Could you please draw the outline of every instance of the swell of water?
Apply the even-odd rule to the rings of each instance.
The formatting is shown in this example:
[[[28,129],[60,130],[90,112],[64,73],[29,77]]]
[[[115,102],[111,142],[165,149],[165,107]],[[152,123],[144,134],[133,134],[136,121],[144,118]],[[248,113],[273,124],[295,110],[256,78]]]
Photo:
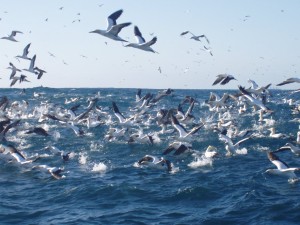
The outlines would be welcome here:
[[[299,207],[299,183],[289,183],[285,177],[272,176],[264,173],[267,168],[275,168],[268,159],[265,152],[282,146],[288,141],[294,141],[299,124],[290,120],[299,116],[290,114],[290,107],[281,101],[288,93],[284,91],[275,91],[268,106],[274,111],[273,117],[278,131],[292,136],[288,139],[272,139],[266,136],[252,139],[244,144],[240,153],[226,158],[224,143],[218,139],[218,133],[201,129],[196,139],[192,144],[196,153],[177,156],[170,155],[166,156],[173,164],[175,172],[171,173],[157,169],[135,167],[134,163],[147,154],[160,156],[177,133],[161,135],[161,142],[152,146],[148,144],[128,144],[125,140],[110,142],[103,140],[110,125],[103,125],[93,128],[82,127],[86,135],[78,137],[70,130],[53,121],[38,123],[36,118],[22,119],[20,128],[8,135],[7,139],[28,156],[40,155],[39,163],[48,165],[64,167],[65,179],[55,180],[50,175],[12,161],[1,159],[0,168],[1,173],[0,178],[0,224],[203,224],[297,224],[300,220]],[[127,109],[134,105],[136,89],[61,89],[35,88],[27,90],[26,95],[19,95],[17,89],[2,89],[1,94],[9,97],[10,102],[26,100],[31,107],[40,106],[42,102],[54,103],[67,108],[64,104],[66,98],[79,97],[82,109],[87,106],[87,98],[93,96],[100,90],[99,105],[112,115],[112,120],[117,121],[110,108],[112,100],[117,103],[121,112],[128,115]],[[208,109],[200,104],[209,97],[210,90],[176,90],[174,94],[163,99],[153,113],[158,109],[176,107],[187,94],[199,100],[193,112],[197,119],[209,114]],[[258,116],[250,111],[246,115],[238,116],[235,121],[242,129],[255,127]],[[22,129],[38,125],[46,127],[53,136],[47,137],[23,134]],[[71,153],[69,161],[63,162],[59,156],[55,156],[43,148],[52,145]],[[216,146],[221,156],[212,160],[200,156],[210,144]],[[299,159],[287,151],[279,156],[294,167],[300,165]],[[155,124],[148,127],[144,131],[152,132],[160,130]],[[33,92],[43,93],[42,97],[34,98]],[[146,90],[154,94],[158,90]],[[226,91],[219,90],[219,95]]]

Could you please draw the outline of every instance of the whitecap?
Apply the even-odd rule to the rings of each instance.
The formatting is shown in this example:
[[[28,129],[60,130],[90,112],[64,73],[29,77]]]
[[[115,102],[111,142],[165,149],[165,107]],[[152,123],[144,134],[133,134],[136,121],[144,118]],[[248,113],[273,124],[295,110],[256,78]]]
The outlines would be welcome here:
[[[246,155],[248,152],[246,148],[241,148],[243,149],[238,149],[236,150],[236,154],[242,155]]]
[[[188,166],[192,168],[196,168],[206,166],[212,166],[212,164],[213,160],[211,158],[207,158],[202,156],[203,157],[196,157],[195,160],[188,164]]]
[[[103,163],[101,162],[97,164],[95,163],[92,169],[93,172],[98,172],[103,173],[107,171],[107,166]]]

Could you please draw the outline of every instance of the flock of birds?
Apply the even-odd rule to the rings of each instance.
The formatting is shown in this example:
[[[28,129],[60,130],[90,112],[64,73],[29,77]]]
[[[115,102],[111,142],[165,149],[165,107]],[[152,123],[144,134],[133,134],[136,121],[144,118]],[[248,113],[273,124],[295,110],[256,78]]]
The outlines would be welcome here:
[[[217,157],[224,156],[229,157],[239,154],[247,154],[247,148],[241,148],[244,142],[251,143],[252,139],[264,137],[286,139],[287,144],[276,150],[267,152],[268,159],[278,168],[274,169],[267,169],[265,173],[277,174],[287,176],[292,183],[298,180],[296,173],[300,168],[292,168],[278,158],[278,152],[289,150],[296,155],[300,155],[300,132],[295,136],[275,132],[276,121],[272,118],[273,110],[268,107],[271,96],[269,88],[271,84],[264,86],[258,86],[254,80],[247,80],[252,86],[247,88],[238,85],[238,90],[234,95],[226,92],[221,96],[211,91],[209,98],[202,103],[190,96],[183,97],[176,108],[165,108],[165,98],[173,98],[175,90],[171,89],[162,90],[155,94],[148,92],[143,97],[141,88],[137,90],[134,102],[130,103],[131,107],[122,110],[116,101],[111,101],[111,107],[103,107],[99,105],[100,93],[95,96],[87,98],[88,106],[83,106],[78,103],[80,98],[72,98],[61,104],[40,101],[40,105],[30,105],[27,100],[11,102],[5,95],[0,100],[0,153],[6,160],[16,162],[21,165],[26,165],[35,170],[41,170],[51,174],[57,180],[65,177],[65,169],[61,167],[50,166],[38,163],[45,150],[51,152],[53,157],[60,156],[63,162],[73,159],[75,153],[67,149],[61,150],[55,146],[60,140],[60,132],[66,129],[73,132],[67,134],[84,138],[87,132],[100,127],[106,129],[106,133],[101,139],[105,142],[114,142],[128,144],[159,145],[165,140],[169,142],[166,148],[162,150],[161,155],[155,155],[150,152],[132,164],[136,167],[146,167],[162,169],[172,173],[178,170],[168,156],[172,154],[174,158],[180,155],[193,155],[195,160],[191,165],[204,160],[211,163]],[[26,135],[34,135],[42,137],[49,143],[50,138],[52,142],[38,154],[27,156],[26,149],[19,149],[13,137],[21,137],[26,139]],[[218,149],[212,144],[203,152],[193,148],[193,143],[198,141],[202,132],[218,136],[220,142],[224,142],[224,148]],[[241,129],[241,125],[235,121],[239,120],[246,114],[259,115],[254,124],[250,124],[246,129]],[[213,85],[218,83],[224,85],[235,78],[231,75],[219,74]],[[292,102],[292,98],[285,102],[293,106],[291,113],[299,114],[300,106]],[[289,79],[277,85],[283,85],[300,81],[296,79]],[[195,106],[199,106],[203,114],[194,113]],[[36,99],[41,96],[35,95]],[[72,103],[72,108],[68,105]]]
[[[175,170],[173,163],[166,156],[172,152],[174,156],[185,154],[193,154],[197,156],[197,160],[205,158],[211,160],[220,155],[221,151],[210,145],[204,153],[193,149],[193,143],[198,137],[199,131],[213,132],[218,134],[219,140],[224,142],[225,155],[229,157],[236,154],[246,154],[245,149],[240,149],[240,145],[244,142],[264,135],[265,130],[269,130],[269,138],[290,138],[286,134],[276,133],[275,128],[276,121],[272,120],[271,116],[273,112],[267,105],[270,97],[269,85],[259,87],[255,81],[249,79],[250,88],[238,86],[239,92],[234,95],[225,92],[222,97],[212,91],[209,98],[200,107],[207,107],[209,116],[196,118],[193,113],[194,106],[200,103],[191,96],[185,96],[176,108],[163,109],[161,103],[165,97],[172,96],[174,90],[170,89],[164,90],[156,94],[148,93],[142,97],[140,88],[137,92],[134,108],[123,110],[127,113],[122,113],[116,102],[112,102],[110,110],[104,110],[98,105],[99,95],[88,99],[89,105],[79,113],[80,104],[68,109],[67,103],[60,105],[41,102],[41,105],[32,106],[26,101],[15,101],[11,103],[7,97],[3,96],[0,101],[0,151],[1,155],[17,162],[22,165],[31,165],[35,169],[45,170],[57,179],[63,178],[64,169],[60,167],[54,167],[38,163],[40,156],[27,157],[23,149],[19,149],[9,142],[10,135],[18,135],[20,131],[27,135],[40,135],[48,138],[54,135],[59,142],[59,130],[54,134],[43,128],[42,124],[56,123],[57,128],[65,128],[74,130],[74,135],[84,137],[85,133],[82,128],[91,129],[100,126],[107,126],[107,133],[103,138],[106,142],[125,141],[129,144],[136,143],[154,145],[162,140],[161,135],[169,135],[172,140],[162,152],[162,157],[148,154],[136,161],[135,166],[140,167],[152,167],[164,169],[170,172]],[[28,57],[30,44],[24,48],[22,55],[15,56],[18,59],[31,61],[28,69],[19,69],[13,63],[9,63],[11,86],[23,82],[30,82],[22,72],[27,72],[37,75],[38,80],[47,72],[35,66],[36,56]],[[280,152],[288,150],[300,156],[300,148],[289,142],[285,146],[275,151],[267,153],[268,159],[278,168],[265,170],[268,173],[285,175],[294,181],[298,179],[295,173],[299,168],[291,168],[276,155]],[[118,35],[124,27],[130,26],[130,22],[118,24],[117,20],[124,10],[118,10],[107,17],[107,26],[105,30],[97,29],[89,33],[96,33],[116,41],[128,42]],[[240,127],[232,122],[246,113],[259,114],[258,122],[262,130],[256,130],[252,128],[240,131]],[[137,26],[134,26],[134,33],[137,43],[130,43],[123,46],[131,47],[145,51],[157,53],[152,47],[157,41],[157,37],[153,37],[150,41],[146,42]],[[212,85],[225,85],[236,78],[229,74],[219,74]],[[58,149],[54,144],[46,148],[61,156],[63,161],[69,161],[72,152]],[[181,32],[181,37],[190,34],[192,39],[196,41],[205,40],[207,44],[211,44],[205,34],[195,35],[189,31]],[[300,83],[300,78],[290,78],[276,85],[280,86],[292,83]],[[1,38],[15,42],[17,34],[23,34],[19,31],[13,31],[10,35]],[[25,129],[21,124],[29,119],[34,120],[36,125],[29,129]],[[159,127],[159,131],[145,133],[149,126]],[[300,105],[293,107],[293,113],[300,113]],[[211,48],[204,45],[204,50],[208,52],[213,56]],[[300,130],[295,141],[300,145]],[[187,104],[187,111],[182,110]],[[293,92],[298,93],[300,89]],[[76,102],[78,98],[71,101]],[[16,73],[21,73],[19,77]]]
[[[31,82],[27,79],[27,75],[26,75],[22,72],[25,72],[33,74],[37,76],[37,79],[40,79],[46,71],[36,66],[35,67],[36,55],[35,55],[31,58],[28,56],[31,43],[30,43],[28,44],[27,44],[23,50],[23,51],[22,55],[17,55],[15,58],[18,60],[29,60],[30,62],[28,69],[22,69],[22,70],[18,68],[11,62],[9,63],[9,67],[6,68],[11,70],[11,73],[9,79],[11,80],[10,87],[14,86],[19,80],[19,83],[26,82]],[[12,31],[12,33],[7,37],[2,37],[2,39],[6,39],[10,41],[17,42],[16,38],[15,37],[17,33],[21,33],[22,35],[22,32],[18,31]],[[17,73],[21,73],[18,77]]]
[[[12,71],[9,77],[10,81],[10,88],[18,83],[17,82],[21,83],[24,82],[30,82],[27,75],[22,72],[28,72],[37,75],[37,79],[40,79],[46,71],[35,66],[36,54],[32,57],[28,56],[31,42],[24,47],[22,55],[17,55],[14,59],[21,60],[29,60],[30,64],[28,69],[20,69],[15,66],[12,62],[9,63],[9,67],[6,69],[10,69]],[[127,27],[132,24],[129,22],[117,24],[117,20],[123,12],[122,9],[113,13],[107,17],[107,27],[105,30],[97,29],[90,32],[91,33],[95,33],[111,39],[117,41],[121,41],[122,43],[127,42],[124,38],[120,37],[119,34],[123,28]],[[134,26],[134,35],[136,39],[136,43],[123,44],[124,47],[130,47],[150,52],[157,53],[152,47],[157,41],[157,37],[153,37],[150,41],[146,41],[143,36],[138,26]],[[207,44],[210,44],[209,39],[203,34],[198,36],[189,31],[181,32],[181,36],[184,36],[188,34],[192,34],[191,39],[201,42],[201,39],[205,39]],[[16,38],[17,34],[24,34],[21,31],[13,30],[10,35],[0,38],[13,42],[18,42]],[[204,45],[202,50],[209,52],[213,56],[211,48]],[[49,52],[50,56],[54,56],[53,54]],[[162,70],[159,68],[160,74]],[[18,72],[21,75],[17,75]]]

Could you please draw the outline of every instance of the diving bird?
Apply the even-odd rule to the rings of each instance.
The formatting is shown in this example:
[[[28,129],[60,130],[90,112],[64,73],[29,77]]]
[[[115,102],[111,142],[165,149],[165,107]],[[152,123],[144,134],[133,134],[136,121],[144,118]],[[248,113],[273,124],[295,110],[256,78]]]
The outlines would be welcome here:
[[[276,85],[277,86],[281,86],[286,84],[295,83],[300,83],[300,79],[298,78],[288,78],[288,79]]]
[[[127,47],[131,47],[139,49],[144,51],[148,51],[150,52],[157,53],[149,46],[151,46],[156,43],[157,39],[157,37],[153,37],[150,41],[146,42],[141,33],[138,27],[136,26],[134,26],[134,34],[137,41],[137,43],[131,43],[127,45],[124,46]]]
[[[116,21],[120,16],[123,12],[123,10],[121,9],[111,14],[107,19],[107,25],[108,23],[106,30],[102,30],[98,29],[95,30],[90,32],[91,33],[96,33],[104,36],[111,39],[118,41],[127,42],[127,41],[118,36],[119,33],[123,28],[128,26],[132,24],[130,22],[119,24],[116,23]]]
[[[31,44],[30,42],[25,48],[24,47],[23,54],[22,55],[18,55],[15,57],[24,59],[28,60],[30,60],[32,59],[27,56],[29,52],[29,48]]]
[[[277,175],[281,175],[286,176],[290,179],[294,180],[298,180],[298,178],[294,172],[300,170],[300,168],[291,168],[284,162],[277,157],[274,153],[270,152],[267,153],[268,159],[278,168],[276,169],[268,169],[264,172]]]
[[[222,85],[224,85],[228,83],[228,82],[232,80],[236,80],[232,75],[226,74],[221,74],[217,75],[217,78],[212,85],[215,85],[219,83]]]
[[[6,37],[2,37],[1,39],[4,39],[9,40],[14,42],[18,42],[17,41],[15,38],[15,37],[17,33],[24,34],[20,31],[14,31],[16,30],[12,31],[10,35]]]

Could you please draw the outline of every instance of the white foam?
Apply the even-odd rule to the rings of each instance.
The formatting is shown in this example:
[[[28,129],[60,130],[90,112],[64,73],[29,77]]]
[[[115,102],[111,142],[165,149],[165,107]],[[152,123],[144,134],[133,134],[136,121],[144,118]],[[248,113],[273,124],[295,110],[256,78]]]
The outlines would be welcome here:
[[[188,164],[188,166],[192,168],[196,168],[206,166],[212,166],[212,161],[214,161],[210,158],[208,158],[201,156],[203,157],[196,157],[195,160]]]
[[[82,165],[86,165],[88,156],[84,153],[80,153],[79,156],[79,163]]]
[[[243,149],[238,149],[236,150],[236,154],[243,155],[247,154],[248,152],[246,148],[241,148]]]
[[[92,169],[93,172],[98,172],[103,173],[107,171],[107,166],[103,163],[101,162],[97,164],[95,163]]]

